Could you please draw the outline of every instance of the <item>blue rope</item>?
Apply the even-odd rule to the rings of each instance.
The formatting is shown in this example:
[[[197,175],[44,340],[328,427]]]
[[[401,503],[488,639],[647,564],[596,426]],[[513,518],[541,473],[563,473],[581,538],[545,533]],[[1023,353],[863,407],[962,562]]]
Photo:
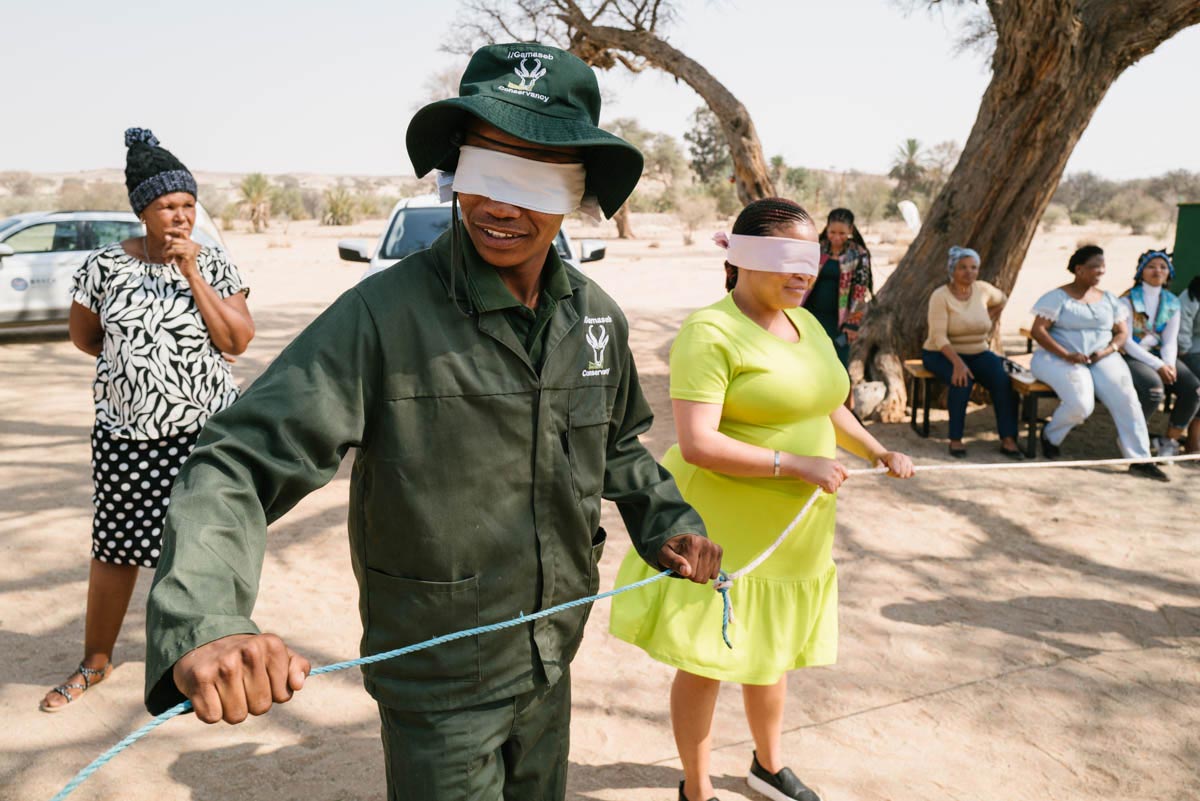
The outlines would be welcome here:
[[[310,672],[310,677],[388,660],[468,637],[497,631],[521,625],[645,586],[671,575],[671,571],[664,571],[646,579],[596,595],[574,600],[528,615],[521,614],[517,617],[500,623],[485,625],[440,636],[418,643],[380,653],[316,668]],[[184,701],[161,713],[137,730],[124,738],[79,772],[51,801],[60,801],[65,798],[98,770],[120,753],[170,719],[192,710],[193,706],[190,701]]]
[[[723,569],[714,583],[714,589],[721,594],[723,603],[722,622],[722,637],[727,647],[732,650],[733,646],[728,633],[729,626],[732,621],[732,607],[729,593],[732,586],[733,581]]]

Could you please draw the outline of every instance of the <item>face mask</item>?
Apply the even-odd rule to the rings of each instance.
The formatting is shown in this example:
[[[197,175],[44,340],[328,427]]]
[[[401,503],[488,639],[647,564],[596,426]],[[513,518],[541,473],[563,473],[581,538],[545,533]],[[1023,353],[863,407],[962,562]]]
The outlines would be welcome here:
[[[550,214],[568,214],[578,209],[595,217],[599,210],[594,197],[584,197],[587,171],[582,163],[562,164],[537,161],[493,150],[471,146],[461,146],[456,173],[439,175],[439,190],[443,199],[448,199],[449,192],[478,195],[534,211]]]
[[[789,274],[818,276],[820,257],[820,245],[816,242],[785,237],[753,236],[719,233],[713,236],[715,242],[728,251],[726,261],[740,269]]]

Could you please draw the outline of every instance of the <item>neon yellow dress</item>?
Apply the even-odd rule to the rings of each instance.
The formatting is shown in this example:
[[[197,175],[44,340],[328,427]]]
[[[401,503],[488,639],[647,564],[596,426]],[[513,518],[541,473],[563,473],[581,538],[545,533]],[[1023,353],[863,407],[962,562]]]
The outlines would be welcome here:
[[[837,650],[837,575],[831,554],[837,498],[823,495],[778,550],[752,573],[737,580],[731,592],[737,622],[729,629],[734,648],[728,650],[721,637],[722,600],[712,587],[680,579],[665,580],[614,598],[609,629],[615,636],[642,648],[655,659],[699,676],[746,684],[775,684],[788,669],[835,663]],[[808,456],[835,457],[835,431],[829,416],[847,397],[850,382],[825,331],[812,315],[801,307],[786,312],[801,337],[798,343],[787,343],[763,329],[740,312],[730,296],[691,315],[684,323],[670,354],[670,394],[673,399],[723,404],[719,431],[740,441]],[[735,477],[698,468],[684,461],[676,444],[661,462],[673,475],[683,496],[703,517],[710,537],[724,547],[723,568],[728,572],[739,569],[768,547],[798,512],[816,487],[798,479]],[[651,576],[654,571],[631,550],[619,569],[617,587]]]

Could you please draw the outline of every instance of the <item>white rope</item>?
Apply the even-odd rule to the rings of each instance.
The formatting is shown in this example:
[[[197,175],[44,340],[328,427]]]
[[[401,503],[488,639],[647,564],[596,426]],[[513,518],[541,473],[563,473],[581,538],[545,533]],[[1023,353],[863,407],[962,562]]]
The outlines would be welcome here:
[[[1143,458],[1121,458],[1090,460],[991,463],[979,464],[947,464],[914,466],[914,472],[1070,468],[1122,465],[1141,463],[1167,463],[1200,460],[1200,454],[1187,454],[1178,456]],[[799,512],[772,543],[750,562],[736,571],[725,573],[713,582],[714,589],[725,596],[727,624],[734,622],[732,601],[728,593],[736,579],[753,571],[774,553],[806,515],[824,491],[818,485]],[[880,467],[848,470],[848,477],[859,475],[882,474],[890,471],[885,465]]]

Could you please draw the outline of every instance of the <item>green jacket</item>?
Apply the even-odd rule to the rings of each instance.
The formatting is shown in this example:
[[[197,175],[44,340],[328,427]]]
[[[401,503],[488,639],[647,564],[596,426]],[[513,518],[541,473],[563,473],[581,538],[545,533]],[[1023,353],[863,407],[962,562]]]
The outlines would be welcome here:
[[[236,403],[210,419],[172,492],[160,561],[148,599],[146,705],[154,714],[183,699],[172,681],[171,668],[186,652],[225,635],[258,632],[250,617],[257,593],[268,525],[333,477],[347,449],[355,448],[348,517],[353,569],[359,586],[363,654],[377,653],[477,625],[498,622],[597,592],[604,532],[599,526],[601,496],[616,502],[640,556],[655,567],[660,546],[678,533],[705,533],[699,516],[683,502],[673,481],[637,439],[653,423],[628,347],[628,324],[615,302],[579,272],[565,267],[569,286],[546,325],[538,373],[502,310],[483,311],[460,272],[450,295],[450,236],[445,234],[434,245],[347,291],[298,336]],[[578,649],[588,612],[584,607],[508,630],[469,638],[363,668],[365,687],[379,702],[398,709],[437,710],[478,704],[532,690],[538,681],[557,681]],[[469,265],[482,263],[465,235],[461,239]]]

